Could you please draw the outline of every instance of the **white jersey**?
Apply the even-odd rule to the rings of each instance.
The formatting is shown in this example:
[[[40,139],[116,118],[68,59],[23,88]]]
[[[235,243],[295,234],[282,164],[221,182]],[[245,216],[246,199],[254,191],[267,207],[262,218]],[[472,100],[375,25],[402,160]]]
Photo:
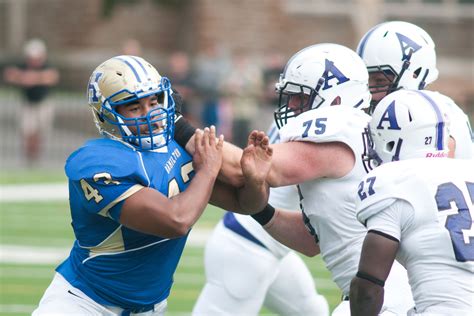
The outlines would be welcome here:
[[[290,250],[289,248],[277,241],[267,233],[259,223],[254,220],[251,216],[234,213],[236,219],[244,228],[264,245],[270,251],[278,258],[284,257]],[[276,188],[271,188],[270,191],[269,202],[273,207],[288,210],[300,210],[299,203],[299,198],[297,188],[294,184],[293,186],[288,186]],[[271,143],[278,143],[280,140],[279,130],[274,122],[267,132]]]
[[[441,314],[464,315],[461,311],[466,311],[470,316],[474,308],[474,160],[437,159],[412,159],[384,164],[370,172],[359,186],[357,210],[358,221],[366,223],[367,228],[383,232],[400,241],[396,259],[408,270],[409,279],[413,294],[417,313],[429,312]]]
[[[356,186],[371,168],[362,160],[367,148],[366,130],[370,117],[361,110],[342,106],[333,106],[304,112],[288,122],[280,131],[281,142],[302,141],[318,143],[331,142],[342,142],[348,145],[354,153],[356,162],[353,169],[344,177],[337,179],[324,178],[306,182],[299,185],[304,215],[309,219],[308,229],[317,235],[322,257],[327,267],[331,271],[333,279],[346,296],[348,295],[351,280],[357,271],[362,243],[366,234],[366,228],[355,218]]]
[[[468,116],[463,111],[452,99],[440,93],[426,90],[422,90],[422,92],[430,97],[432,96],[441,101],[438,104],[448,116],[450,123],[449,131],[451,137],[456,140],[455,158],[460,159],[474,159],[474,151],[473,136]]]

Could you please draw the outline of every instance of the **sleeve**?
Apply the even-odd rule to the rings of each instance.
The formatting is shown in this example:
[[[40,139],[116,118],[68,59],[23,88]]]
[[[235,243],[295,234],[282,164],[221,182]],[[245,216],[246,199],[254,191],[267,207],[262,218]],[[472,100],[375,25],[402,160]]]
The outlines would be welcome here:
[[[70,156],[66,163],[65,170],[69,180],[71,202],[74,207],[82,209],[87,212],[111,218],[118,220],[122,203],[119,203],[148,185],[144,176],[140,164],[135,153],[107,140],[97,140],[88,143]]]
[[[366,223],[368,231],[373,230],[383,233],[392,237],[400,241],[402,237],[402,233],[410,224],[413,220],[413,208],[409,202],[402,200],[397,200],[389,206],[378,212],[374,215],[368,218]]]
[[[122,202],[129,197],[143,188],[145,187],[129,179],[125,178],[117,178],[110,181],[106,179],[91,179],[84,178],[79,180],[70,181],[71,191],[75,192],[74,198],[75,202],[80,204],[82,208],[88,212],[97,214],[117,220],[119,219]]]

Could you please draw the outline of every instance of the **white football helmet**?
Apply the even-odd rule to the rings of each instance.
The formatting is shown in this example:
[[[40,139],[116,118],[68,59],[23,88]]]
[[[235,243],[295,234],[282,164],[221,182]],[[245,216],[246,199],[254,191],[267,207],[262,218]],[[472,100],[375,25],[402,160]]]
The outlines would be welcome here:
[[[427,85],[436,80],[438,76],[438,70],[436,66],[436,58],[435,45],[429,34],[421,28],[411,23],[400,21],[392,21],[377,25],[367,32],[358,44],[357,52],[364,61],[370,74],[375,73],[379,73],[385,75],[388,83],[370,86],[371,91],[383,92],[390,93],[401,88],[415,90],[422,90]],[[387,76],[388,75],[393,76],[393,79]]]
[[[166,146],[173,136],[174,128],[175,104],[171,94],[171,83],[166,77],[162,77],[154,67],[142,58],[134,56],[123,55],[114,57],[104,62],[95,69],[90,78],[88,86],[88,102],[92,110],[96,126],[104,136],[125,142],[140,150],[153,150]],[[116,106],[136,101],[152,95],[157,95],[159,104],[147,113],[147,115],[135,118],[127,118],[116,112]],[[133,134],[130,130],[129,126],[134,126],[137,132]],[[158,121],[162,128],[156,129]]]
[[[279,128],[286,124],[288,119],[308,110],[331,105],[341,105],[354,107],[362,109],[369,107],[371,96],[368,87],[368,72],[361,58],[352,50],[342,45],[325,43],[310,46],[298,52],[290,58],[276,85],[276,90],[279,95],[279,107],[275,112],[275,120]]]
[[[448,157],[449,123],[448,117],[440,105],[437,97],[418,90],[399,90],[383,98],[375,109],[369,124],[370,133],[375,151],[369,154],[379,164],[387,162],[415,158]]]

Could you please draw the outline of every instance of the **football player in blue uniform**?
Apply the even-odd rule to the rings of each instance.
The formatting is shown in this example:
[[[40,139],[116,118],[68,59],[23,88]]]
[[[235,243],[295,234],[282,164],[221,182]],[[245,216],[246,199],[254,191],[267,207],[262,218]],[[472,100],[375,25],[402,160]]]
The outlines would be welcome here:
[[[57,267],[55,277],[46,291],[33,315],[71,314],[80,315],[163,315],[166,309],[166,303],[173,281],[173,277],[190,229],[203,212],[208,202],[233,210],[258,209],[266,205],[251,205],[252,197],[242,198],[240,193],[260,191],[258,179],[249,177],[242,188],[237,190],[216,180],[223,158],[223,136],[216,138],[214,127],[195,131],[193,158],[174,140],[176,114],[170,81],[160,75],[154,67],[142,58],[131,56],[118,56],[101,63],[92,74],[88,86],[88,102],[91,107],[96,125],[104,138],[90,140],[72,154],[66,162],[65,171],[69,180],[69,197],[73,228],[76,239],[68,258]],[[266,171],[255,163],[248,170],[256,175]]]

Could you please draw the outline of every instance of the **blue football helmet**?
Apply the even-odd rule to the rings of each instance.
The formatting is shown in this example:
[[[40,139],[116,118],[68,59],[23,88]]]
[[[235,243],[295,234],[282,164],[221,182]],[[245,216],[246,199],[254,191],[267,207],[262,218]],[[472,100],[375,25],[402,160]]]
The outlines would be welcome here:
[[[139,150],[155,150],[166,146],[173,137],[174,129],[175,105],[172,95],[171,84],[168,78],[162,77],[154,67],[142,58],[134,56],[123,55],[114,57],[104,62],[95,69],[90,78],[88,86],[88,102],[92,110],[96,126],[102,135],[118,140],[130,145]],[[152,109],[144,116],[133,118],[126,118],[115,111],[117,106],[133,102],[156,94],[158,101],[158,105]],[[135,133],[131,132],[130,127],[134,127]]]

